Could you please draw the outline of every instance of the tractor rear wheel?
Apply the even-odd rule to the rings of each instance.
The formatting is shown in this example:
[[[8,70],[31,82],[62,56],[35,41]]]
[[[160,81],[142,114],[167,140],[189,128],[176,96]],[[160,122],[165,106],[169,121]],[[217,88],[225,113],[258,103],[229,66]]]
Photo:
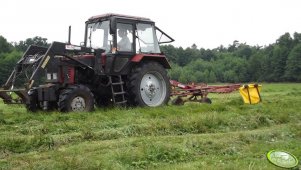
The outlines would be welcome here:
[[[129,99],[130,104],[137,106],[149,106],[153,107],[162,105],[167,103],[170,97],[170,83],[167,74],[166,70],[164,69],[162,65],[156,62],[146,62],[142,63],[133,69],[129,77],[129,81],[127,87],[129,95]]]
[[[88,112],[93,110],[94,108],[94,98],[89,88],[83,85],[73,85],[69,86],[60,93],[58,105],[59,111],[64,112],[79,112],[86,111]]]

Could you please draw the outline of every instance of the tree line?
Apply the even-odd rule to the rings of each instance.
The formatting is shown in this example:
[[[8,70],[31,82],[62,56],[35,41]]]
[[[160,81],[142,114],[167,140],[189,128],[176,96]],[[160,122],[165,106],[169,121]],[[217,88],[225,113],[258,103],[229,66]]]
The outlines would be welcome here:
[[[301,82],[301,33],[295,33],[291,36],[288,32],[278,38],[275,43],[265,46],[251,46],[236,40],[227,47],[221,46],[211,49],[198,48],[196,44],[193,44],[192,46],[185,49],[181,47],[176,47],[169,45],[161,46],[161,51],[165,53],[173,68],[169,72],[170,78],[184,83],[191,82],[205,82],[209,83],[224,82],[228,83],[245,82]],[[29,38],[23,41],[9,43],[4,37],[0,35],[0,84],[4,84],[9,75],[24,52],[30,45],[49,46],[46,38],[38,37]]]
[[[192,46],[185,49],[181,47],[178,48],[171,45],[161,46],[161,50],[167,55],[172,64],[172,68],[169,72],[169,76],[174,79],[184,83],[191,82],[209,82],[207,83],[223,82],[231,83],[246,82],[301,82],[301,33],[295,33],[291,36],[288,32],[278,38],[275,43],[265,46],[252,46],[235,41],[227,47],[222,46],[212,49],[197,48],[197,45],[193,44]]]

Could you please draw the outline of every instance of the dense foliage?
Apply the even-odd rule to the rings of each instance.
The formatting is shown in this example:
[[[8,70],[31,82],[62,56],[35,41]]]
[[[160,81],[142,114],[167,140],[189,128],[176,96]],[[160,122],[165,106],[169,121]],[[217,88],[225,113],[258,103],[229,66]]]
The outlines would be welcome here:
[[[168,72],[171,78],[185,83],[188,82],[207,82],[211,83],[216,82],[227,82],[231,83],[238,82],[255,82],[259,81],[272,82],[281,82],[285,81],[290,82],[301,82],[301,33],[294,33],[292,37],[288,32],[276,39],[276,42],[267,46],[251,46],[244,43],[240,43],[236,40],[230,45],[228,47],[220,46],[214,49],[208,49],[198,48],[194,43],[191,47],[184,49],[181,47],[175,47],[171,45],[161,46],[162,51],[166,54],[169,60],[172,64],[172,69]],[[38,37],[29,38],[24,41],[9,43],[4,37],[0,35],[0,85],[5,82],[16,63],[28,46],[33,44],[41,46],[47,46],[49,45],[46,38]]]
[[[167,55],[172,64],[173,69],[169,72],[171,79],[179,80],[181,82],[252,82],[260,81],[271,82],[281,82],[285,81],[290,82],[301,82],[301,33],[294,33],[293,37],[288,33],[286,33],[277,39],[275,43],[267,46],[252,46],[236,41],[227,47],[221,46],[212,50],[208,49],[198,49],[194,43],[190,48],[183,49],[182,47],[178,48],[171,45],[161,47],[162,51]]]

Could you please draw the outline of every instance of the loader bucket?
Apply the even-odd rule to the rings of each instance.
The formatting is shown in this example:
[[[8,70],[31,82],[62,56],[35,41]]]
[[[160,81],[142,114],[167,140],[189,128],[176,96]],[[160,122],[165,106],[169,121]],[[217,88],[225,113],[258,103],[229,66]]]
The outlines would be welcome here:
[[[24,104],[28,101],[28,97],[27,92],[25,89],[20,89],[8,90],[0,89],[0,98],[2,98],[4,103],[7,104]]]

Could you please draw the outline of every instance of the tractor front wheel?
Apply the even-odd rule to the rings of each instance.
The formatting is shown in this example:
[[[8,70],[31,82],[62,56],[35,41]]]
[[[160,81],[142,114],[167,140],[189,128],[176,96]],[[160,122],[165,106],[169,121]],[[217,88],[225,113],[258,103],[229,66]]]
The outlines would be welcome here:
[[[93,110],[94,108],[94,98],[89,88],[83,85],[70,85],[72,86],[68,86],[66,89],[62,90],[61,95],[60,93],[58,105],[59,111],[64,112],[79,112],[86,111],[88,112]]]
[[[128,87],[129,99],[130,104],[134,105],[143,106],[149,106],[153,107],[162,105],[167,103],[170,97],[170,85],[166,70],[164,69],[162,65],[156,62],[146,62],[142,63],[133,69],[129,77]]]

